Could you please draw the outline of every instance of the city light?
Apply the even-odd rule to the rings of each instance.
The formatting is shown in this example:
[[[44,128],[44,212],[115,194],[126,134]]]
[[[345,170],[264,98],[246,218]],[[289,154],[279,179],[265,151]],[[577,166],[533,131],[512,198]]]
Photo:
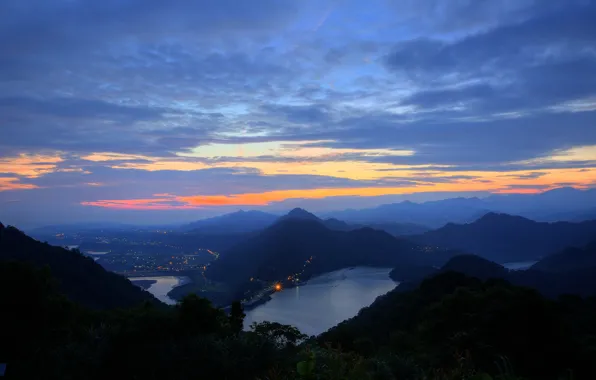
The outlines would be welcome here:
[[[274,289],[277,291],[281,291],[282,289],[282,285],[280,283],[276,283],[274,286]]]

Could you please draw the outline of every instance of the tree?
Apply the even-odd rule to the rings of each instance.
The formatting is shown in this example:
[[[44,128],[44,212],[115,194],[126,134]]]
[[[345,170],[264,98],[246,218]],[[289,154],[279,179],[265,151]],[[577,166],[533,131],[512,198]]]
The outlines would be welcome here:
[[[250,326],[252,331],[258,335],[272,340],[279,348],[292,347],[304,341],[308,336],[302,333],[296,328],[289,325],[285,325],[275,322],[270,322],[267,321],[259,323],[255,322]]]
[[[194,294],[192,294],[185,297],[177,306],[180,324],[187,332],[192,334],[201,333],[213,333],[221,331],[221,319],[223,312],[219,309],[214,308],[210,301],[204,298],[199,297]]]
[[[242,331],[243,327],[244,319],[246,315],[244,312],[242,305],[240,301],[234,301],[232,304],[230,313],[229,318],[230,325],[233,333],[237,335]]]

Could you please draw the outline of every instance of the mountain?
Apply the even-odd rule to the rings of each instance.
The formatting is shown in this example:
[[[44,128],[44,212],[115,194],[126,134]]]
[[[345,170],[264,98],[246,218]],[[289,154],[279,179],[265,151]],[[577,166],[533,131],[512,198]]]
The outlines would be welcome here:
[[[529,269],[552,273],[563,273],[581,270],[588,268],[596,268],[596,240],[582,248],[570,247],[556,254],[547,257],[541,260]]]
[[[330,218],[325,220],[324,219],[323,223],[326,227],[332,230],[341,231],[350,231],[359,227],[349,224],[343,221],[334,218]]]
[[[579,221],[596,219],[596,212],[594,208],[586,209],[586,205],[596,204],[596,189],[581,190],[568,187],[551,190],[537,194],[498,194],[483,198],[456,198],[418,203],[407,201],[383,205],[373,208],[357,210],[352,209],[327,213],[325,217],[343,220],[349,223],[383,223],[387,222],[412,223],[437,228],[449,223],[469,223],[489,212],[504,213],[523,216],[537,221]]]
[[[400,287],[402,291],[411,290],[417,286],[425,279],[441,273],[455,272],[483,280],[492,279],[502,279],[515,285],[529,287],[537,290],[546,297],[554,298],[567,294],[573,294],[583,296],[596,296],[596,261],[594,257],[596,252],[594,242],[582,249],[569,248],[556,255],[546,258],[527,270],[509,270],[498,264],[475,255],[464,254],[452,257],[448,262],[439,269],[426,266],[422,266],[407,271],[400,267],[395,268],[389,275],[393,280],[401,283]]]
[[[493,261],[501,263],[515,261],[536,260],[554,253],[570,246],[584,246],[596,236],[596,221],[590,221],[578,223],[562,222],[552,223],[538,222],[521,217],[494,213],[489,213],[472,223],[466,224],[448,224],[442,228],[419,235],[409,237],[412,241],[422,244],[460,250],[478,255]]]
[[[337,231],[327,228],[320,221],[309,218],[284,218],[256,236],[241,243],[229,250],[222,252],[219,259],[211,264],[206,275],[215,280],[238,284],[248,281],[251,277],[269,281],[283,280],[289,276],[302,272],[301,278],[352,266],[378,266],[382,267],[405,266],[442,263],[447,260],[450,253],[439,250],[424,251],[421,247],[403,239],[398,239],[388,233],[370,228],[365,228],[349,231]]]
[[[305,220],[322,221],[317,216],[301,208],[294,208],[287,214],[279,218],[278,221],[281,221],[291,219]]]
[[[390,276],[394,281],[402,283],[407,287],[411,287],[411,284],[417,284],[424,279],[441,273],[450,272],[456,272],[484,280],[492,278],[505,278],[509,275],[509,271],[501,265],[485,259],[476,255],[467,254],[455,255],[450,259],[441,267],[421,266],[411,269],[407,268],[406,270],[400,267],[395,268],[390,272]]]
[[[452,271],[461,273],[484,280],[492,278],[506,278],[510,272],[507,269],[500,265],[475,255],[459,255],[452,258],[441,268],[440,272],[445,272]]]
[[[356,224],[350,224],[335,218],[329,218],[321,221],[329,229],[340,231],[349,231],[368,227],[374,229],[384,231],[396,237],[420,234],[431,230],[427,227],[410,223],[378,223]]]
[[[515,376],[507,375],[503,377],[514,379],[556,379],[573,368],[573,378],[594,378],[596,368],[592,359],[593,345],[586,338],[593,335],[596,306],[593,300],[576,297],[568,297],[555,300],[544,297],[534,290],[497,280],[484,281],[455,272],[445,272],[424,280],[409,290],[403,291],[402,286],[376,299],[372,305],[363,309],[354,317],[343,322],[317,337],[318,342],[335,347],[341,347],[342,351],[368,355],[387,355],[395,359],[395,378],[424,378],[413,375],[414,371],[402,357],[410,355],[428,360],[431,367],[436,363],[457,363],[464,366],[462,356],[456,353],[465,352],[466,358],[473,358],[474,370],[470,376],[459,374],[452,376],[427,378],[492,379],[490,375],[478,375],[482,372],[491,373],[515,372]]]
[[[370,223],[370,224],[365,225],[374,229],[382,230],[389,233],[394,236],[404,236],[421,234],[426,232],[430,230],[430,228],[422,225],[410,223]]]
[[[424,225],[437,228],[451,221],[467,222],[475,219],[488,211],[480,198],[454,198],[440,201],[434,201],[422,203],[415,203],[408,201],[398,203],[382,205],[371,209],[353,210],[347,210],[334,212],[326,214],[329,217],[333,217],[353,223],[368,224],[403,223],[419,225]]]
[[[135,306],[147,301],[157,305],[162,304],[149,293],[140,289],[124,277],[107,271],[93,260],[77,252],[39,242],[13,227],[4,227],[0,225],[0,262],[14,261],[29,263],[38,268],[49,267],[52,275],[58,280],[60,290],[71,299],[89,307],[100,309],[105,309]]]
[[[256,231],[266,228],[275,222],[279,217],[273,214],[254,210],[246,211],[241,210],[236,212],[231,213],[211,218],[204,219],[184,225],[181,229],[184,231],[192,231],[204,233],[242,233]]]

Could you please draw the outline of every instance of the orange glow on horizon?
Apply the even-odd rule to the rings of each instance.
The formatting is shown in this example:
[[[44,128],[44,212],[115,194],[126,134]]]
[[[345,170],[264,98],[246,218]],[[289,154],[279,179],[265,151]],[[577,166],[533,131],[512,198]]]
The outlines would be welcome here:
[[[102,200],[83,202],[83,205],[117,209],[158,210],[188,209],[223,206],[264,206],[291,199],[322,199],[332,197],[370,197],[386,195],[398,195],[428,192],[460,192],[483,191],[495,193],[537,193],[563,186],[573,186],[579,188],[583,188],[596,182],[596,169],[556,169],[552,170],[508,172],[503,173],[487,172],[464,172],[472,179],[461,179],[462,172],[448,173],[435,172],[427,173],[428,178],[406,186],[321,188],[280,190],[234,194],[177,196],[169,193],[155,194],[154,198],[138,199]],[[453,175],[454,180],[445,182],[432,182],[435,175],[448,179]],[[395,180],[408,180],[407,176]]]

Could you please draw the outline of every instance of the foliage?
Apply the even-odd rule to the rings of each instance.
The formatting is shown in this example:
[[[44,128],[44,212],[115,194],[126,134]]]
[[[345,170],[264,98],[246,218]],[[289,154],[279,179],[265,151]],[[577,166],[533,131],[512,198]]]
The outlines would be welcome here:
[[[159,306],[160,302],[149,293],[134,285],[126,278],[111,272],[107,271],[92,259],[83,255],[77,250],[69,250],[37,241],[29,237],[14,227],[5,227],[0,235],[0,260],[6,261],[13,260],[21,262],[26,262],[38,268],[48,267],[56,280],[56,284],[61,292],[71,299],[91,308],[98,309],[105,309],[129,307],[135,306],[147,301]]]
[[[248,331],[243,331],[244,312],[239,301],[233,304],[229,315],[203,298],[193,295],[186,297],[173,307],[160,306],[150,299],[134,307],[100,310],[81,305],[71,293],[66,297],[49,267],[0,260],[0,362],[9,363],[7,375],[20,379],[94,379],[115,378],[147,379],[376,380],[567,380],[596,378],[596,300],[571,295],[550,301],[531,289],[511,285],[503,280],[484,281],[453,272],[442,273],[424,281],[412,291],[394,291],[380,298],[354,318],[339,325],[317,338],[309,338],[294,327],[272,322],[253,323]]]
[[[298,329],[292,326],[282,324],[275,322],[268,322],[266,321],[261,323],[253,322],[249,328],[257,335],[268,339],[275,343],[278,348],[285,348],[294,347],[298,344],[304,341],[307,337],[306,335],[301,333]]]

